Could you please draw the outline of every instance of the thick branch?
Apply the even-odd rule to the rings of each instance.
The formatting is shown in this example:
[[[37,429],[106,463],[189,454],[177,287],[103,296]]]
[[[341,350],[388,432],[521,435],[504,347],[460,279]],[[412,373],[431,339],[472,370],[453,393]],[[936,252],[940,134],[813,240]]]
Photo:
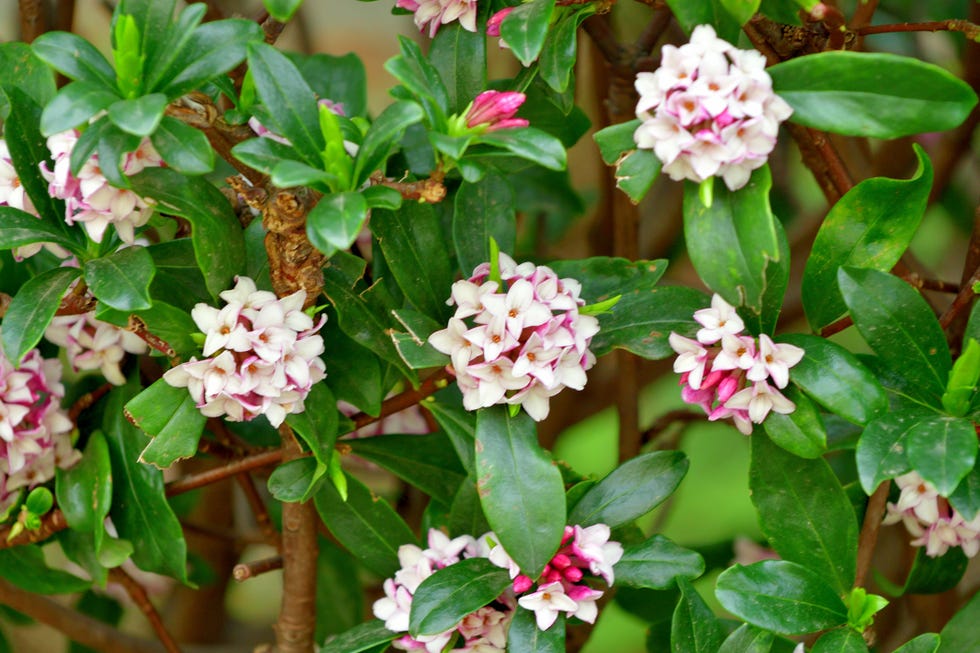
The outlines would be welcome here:
[[[109,570],[109,578],[122,586],[130,597],[147,619],[167,653],[180,653],[180,648],[166,629],[159,614],[150,601],[145,589],[131,576],[121,568],[117,567]]]
[[[0,528],[0,549],[9,548],[36,543],[44,540],[56,533],[69,527],[62,510],[56,509],[43,516],[40,528],[35,530],[24,530],[14,538],[8,539],[13,525]]]
[[[37,37],[44,33],[46,29],[43,3],[39,0],[19,0],[19,7],[21,31],[22,40],[30,44]]]

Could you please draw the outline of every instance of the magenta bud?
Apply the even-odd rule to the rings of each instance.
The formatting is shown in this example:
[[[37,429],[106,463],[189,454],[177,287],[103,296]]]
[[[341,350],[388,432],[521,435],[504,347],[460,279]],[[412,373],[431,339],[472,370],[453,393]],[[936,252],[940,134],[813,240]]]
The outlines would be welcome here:
[[[518,575],[514,580],[512,586],[515,594],[522,594],[531,588],[534,583],[527,575]]]
[[[568,567],[562,572],[565,579],[571,582],[577,582],[581,580],[583,576],[582,570],[578,567]]]
[[[466,123],[469,128],[485,125],[492,129],[499,123],[513,119],[517,110],[524,102],[526,97],[523,93],[488,90],[478,95],[474,100],[466,116]],[[526,126],[526,120],[524,122],[521,126]]]
[[[488,19],[486,32],[488,36],[500,37],[500,25],[506,17],[516,7],[507,7],[495,13]]]
[[[571,565],[571,560],[567,555],[559,553],[554,556],[549,564],[552,567],[560,570],[564,570]]]

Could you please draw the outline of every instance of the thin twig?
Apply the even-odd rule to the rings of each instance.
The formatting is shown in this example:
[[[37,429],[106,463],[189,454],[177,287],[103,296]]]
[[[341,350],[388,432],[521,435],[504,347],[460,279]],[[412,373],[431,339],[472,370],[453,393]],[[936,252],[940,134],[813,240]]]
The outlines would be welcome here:
[[[244,493],[255,518],[258,527],[269,544],[280,550],[282,545],[280,533],[275,529],[267,509],[257,489],[251,476],[247,473],[236,474],[236,480]]]
[[[446,386],[451,375],[446,369],[442,369],[425,379],[417,389],[408,390],[386,400],[382,404],[381,410],[378,416],[372,416],[365,413],[358,413],[351,418],[355,426],[353,430],[357,430],[418,403]]]
[[[166,629],[158,612],[151,602],[144,588],[136,580],[120,567],[109,569],[109,579],[123,586],[127,593],[147,619],[158,638],[168,653],[181,653],[181,649]]]
[[[948,20],[913,23],[905,23],[881,25],[869,25],[853,30],[862,36],[873,34],[907,32],[921,32],[952,31],[964,33],[969,39],[974,40],[980,37],[980,26],[964,19],[948,19]]]
[[[241,563],[236,565],[233,570],[233,577],[236,581],[241,582],[268,572],[281,569],[283,568],[283,558],[278,555],[248,563]]]
[[[866,0],[863,2],[858,3],[850,22],[849,27],[853,32],[870,24],[878,5],[879,0]]]
[[[925,278],[920,277],[917,273],[912,272],[902,278],[908,283],[917,289],[953,294],[959,293],[961,289],[960,284],[944,281],[939,279]]]
[[[166,487],[166,493],[168,497],[188,492],[223,480],[241,473],[277,464],[282,460],[282,449],[274,449],[251,455],[234,462],[228,463],[220,467],[197,474],[191,475],[170,483]]]
[[[4,526],[0,531],[0,549],[9,548],[36,543],[45,540],[53,534],[65,529],[69,526],[63,512],[59,509],[54,509],[42,518],[40,528],[31,530],[24,529],[15,537],[8,539],[13,525]]]
[[[380,173],[376,173],[371,176],[371,182],[375,185],[381,185],[398,191],[404,199],[418,201],[433,204],[441,202],[446,196],[447,190],[444,184],[445,172],[438,166],[431,174],[429,178],[411,182],[404,182],[389,180]]]
[[[109,383],[105,383],[94,390],[84,394],[75,401],[69,410],[68,416],[71,421],[76,424],[81,413],[91,407],[100,399],[111,391],[113,385]]]
[[[940,316],[939,321],[940,326],[945,330],[956,318],[960,312],[969,307],[976,295],[974,291],[974,285],[980,282],[980,268],[979,266],[962,287],[947,310]]]
[[[820,336],[826,338],[840,332],[853,325],[853,321],[850,316],[846,316],[826,326],[820,330]]]
[[[692,411],[685,408],[671,410],[657,418],[653,424],[643,432],[641,437],[644,445],[657,440],[662,433],[675,423],[688,423],[694,421],[699,421],[706,418],[705,414]]]
[[[876,544],[880,527],[885,510],[891,481],[887,480],[881,483],[869,499],[866,509],[861,531],[859,536],[855,580],[854,587],[863,587],[870,566]]]

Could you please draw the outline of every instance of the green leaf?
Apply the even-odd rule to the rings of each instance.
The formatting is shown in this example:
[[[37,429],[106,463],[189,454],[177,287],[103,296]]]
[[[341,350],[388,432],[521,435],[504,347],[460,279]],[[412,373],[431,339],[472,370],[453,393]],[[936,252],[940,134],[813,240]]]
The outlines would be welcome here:
[[[752,452],[750,471],[751,498],[758,511],[760,524],[771,545],[783,559],[804,565],[821,576],[828,585],[842,594],[851,588],[855,577],[858,528],[853,508],[838,480],[826,462],[821,458],[810,460],[793,456],[757,434],[751,438]],[[756,625],[765,626],[757,622],[748,620]]]
[[[165,95],[158,93],[154,93],[134,99],[126,99],[117,101],[108,108],[109,119],[122,130],[135,136],[145,137],[151,134],[156,130],[162,119],[168,101]]]
[[[449,110],[449,99],[448,92],[438,71],[423,54],[418,44],[403,36],[399,36],[400,55],[388,60],[384,65],[385,70],[394,76],[421,105],[431,127],[440,132],[446,132],[446,117]]]
[[[868,648],[861,635],[856,631],[849,629],[843,629],[829,632],[820,637],[811,649],[811,653],[866,653]]]
[[[772,633],[758,628],[749,624],[743,624],[729,635],[722,644],[717,653],[770,653],[774,638]]]
[[[882,481],[895,477],[911,470],[907,455],[909,431],[921,421],[935,414],[923,409],[911,411],[901,411],[889,412],[867,424],[858,442],[855,456],[859,478],[863,489],[870,496]]]
[[[535,614],[532,610],[516,609],[507,634],[508,651],[519,651],[523,653],[563,653],[567,650],[565,644],[566,632],[565,614],[559,613],[555,622],[545,631],[541,631],[537,626]]]
[[[451,504],[447,524],[450,536],[457,536],[475,533],[486,533],[490,528],[483,513],[477,488],[476,479],[472,476],[468,476],[461,484]]]
[[[127,418],[152,438],[140,455],[140,462],[150,464],[160,469],[168,468],[176,461],[194,456],[207,419],[197,407],[193,398],[186,388],[173,387],[161,378],[129,401],[124,408]]]
[[[973,423],[967,419],[942,416],[934,416],[925,419],[912,426],[908,433],[908,459],[913,469],[919,472],[925,480],[933,484],[942,496],[949,496],[961,481],[974,467],[977,456],[977,435]]]
[[[762,311],[767,279],[767,267],[779,261],[779,245],[775,228],[775,220],[769,205],[769,192],[772,184],[768,165],[753,172],[748,185],[733,193],[719,180],[714,181],[713,201],[711,207],[706,207],[699,197],[697,184],[685,183],[684,198],[684,220],[685,238],[689,254],[696,270],[708,287],[734,306],[745,306],[758,316]]]
[[[884,364],[899,378],[910,396],[933,406],[940,407],[951,365],[951,360],[946,339],[931,308],[917,292],[902,280],[885,272],[844,267],[838,272],[838,284],[858,331]]]
[[[0,92],[0,119],[5,119],[9,112],[8,101],[3,92],[5,87],[17,87],[37,104],[41,106],[47,105],[55,95],[57,90],[53,71],[36,56],[28,44],[20,42],[7,42],[0,44]]]
[[[637,149],[633,135],[636,129],[642,123],[638,118],[630,121],[609,126],[596,132],[593,137],[598,147],[603,161],[608,165],[615,165],[624,154]]]
[[[317,461],[311,457],[303,457],[280,464],[270,475],[267,482],[268,491],[278,502],[301,502],[323,485],[327,468],[319,465]]]
[[[187,219],[192,224],[192,240],[196,259],[205,279],[208,291],[214,296],[229,287],[234,276],[244,269],[244,238],[241,226],[228,201],[220,191],[202,178],[188,178],[166,168],[148,168],[142,172],[130,178],[131,185],[138,194],[151,197],[161,204],[164,211]]]
[[[684,30],[689,34],[699,25],[712,25],[716,30],[719,37],[733,43],[737,42],[742,21],[737,18],[743,16],[753,5],[757,7],[759,3],[753,0],[747,2],[736,0],[667,0],[667,4]]]
[[[374,416],[379,416],[383,396],[380,361],[376,355],[350,338],[339,327],[337,319],[330,319],[321,331],[324,341],[330,345],[329,356],[331,367],[325,382],[331,389],[338,400],[346,401],[368,414]]]
[[[191,336],[198,328],[188,313],[174,306],[156,299],[150,309],[134,312],[122,311],[101,307],[97,309],[96,318],[123,328],[130,327],[130,318],[134,316],[146,324],[146,330],[161,340],[173,350],[173,354],[186,359],[200,350],[200,344],[195,342]]]
[[[119,95],[102,85],[79,81],[66,85],[45,108],[41,118],[40,129],[43,134],[51,135],[74,128],[85,123],[97,113],[106,109],[120,99]]]
[[[362,653],[373,651],[378,647],[400,636],[401,634],[388,630],[385,626],[383,621],[376,619],[359,625],[343,633],[327,639],[323,646],[319,649],[319,653]]]
[[[448,389],[439,394],[434,401],[427,401],[420,405],[428,410],[436,421],[452,442],[458,456],[465,470],[471,475],[475,475],[475,430],[476,418],[474,414],[462,408],[459,398],[455,401],[445,401],[441,398],[452,390]]]
[[[768,67],[774,89],[794,110],[791,120],[799,124],[841,134],[891,139],[919,133],[944,131],[960,125],[976,103],[977,97],[967,84],[938,66],[912,58],[883,53],[869,53],[846,51],[830,51],[796,58]]]
[[[445,85],[448,95],[448,113],[461,113],[478,94],[487,88],[486,77],[486,39],[483,33],[466,30],[457,22],[440,27],[429,48],[429,59],[437,70]]]
[[[980,593],[978,593],[949,620],[940,633],[941,644],[936,653],[964,653],[977,650],[980,645],[980,630],[976,627],[980,617]]]
[[[375,170],[383,170],[385,162],[406,129],[410,126],[421,121],[423,117],[423,110],[417,103],[409,101],[399,101],[387,107],[377,118],[366,133],[355,160],[353,183],[355,187],[360,186]]]
[[[555,5],[555,0],[534,0],[518,6],[508,14],[501,24],[500,31],[501,38],[508,44],[512,52],[525,67],[530,65],[539,56],[547,35]]]
[[[388,434],[346,441],[353,453],[386,469],[431,497],[450,505],[466,475],[465,472],[446,435],[440,432],[426,435],[407,434]]]
[[[819,413],[813,403],[792,385],[783,390],[784,395],[796,405],[795,411],[787,415],[772,412],[768,415],[763,424],[766,433],[773,442],[787,451],[802,458],[819,458],[827,450],[827,433]]]
[[[66,594],[84,591],[91,585],[91,581],[85,580],[69,573],[47,567],[41,547],[33,545],[25,545],[0,550],[0,576],[21,589],[40,594]]]
[[[726,570],[718,577],[715,594],[724,608],[752,625],[786,635],[803,634],[836,627],[847,622],[847,609],[834,588],[827,584],[818,573],[793,562],[768,560],[748,566],[737,565]]]
[[[362,623],[365,617],[366,596],[360,580],[361,571],[355,560],[339,546],[321,537],[319,541],[319,549],[317,557],[316,604],[317,620],[315,634],[315,642],[321,642],[331,634],[342,633]]]
[[[122,171],[123,162],[127,154],[134,151],[140,146],[141,138],[119,128],[107,117],[104,127],[100,131],[97,149],[100,165],[100,169],[110,183],[120,188],[126,188],[130,186],[129,178]]]
[[[586,526],[603,523],[613,528],[626,524],[650,511],[672,494],[686,474],[689,464],[685,455],[678,451],[654,451],[636,457],[620,465],[594,486],[581,498],[569,515],[568,523]]]
[[[948,379],[946,391],[942,398],[942,403],[945,409],[949,414],[959,417],[965,416],[970,410],[972,397],[976,394],[978,380],[980,380],[980,342],[972,338],[964,339],[964,344],[961,354],[954,363]]]
[[[285,160],[298,162],[299,155],[292,147],[277,142],[269,138],[255,138],[241,142],[232,149],[232,153],[238,160],[264,174],[271,175],[276,166]]]
[[[337,540],[368,569],[382,577],[392,576],[401,567],[397,555],[398,546],[416,542],[415,536],[402,519],[385,500],[380,498],[353,477],[348,477],[348,496],[345,502],[332,483],[324,483],[314,498],[316,507],[324,523]]]
[[[453,214],[453,240],[460,269],[466,272],[489,260],[488,239],[494,238],[503,251],[514,252],[516,237],[516,223],[513,188],[505,178],[490,171],[482,180],[476,183],[463,182],[456,193]]]
[[[214,170],[215,153],[203,132],[169,116],[164,116],[159,126],[151,136],[151,142],[169,167],[184,175],[202,175]]]
[[[86,261],[83,268],[86,282],[98,300],[113,308],[123,311],[134,311],[150,308],[153,302],[149,294],[149,287],[156,272],[153,260],[147,249],[138,245],[119,250],[106,256]]]
[[[329,99],[333,102],[342,105],[345,115],[349,117],[365,116],[367,109],[367,84],[365,68],[360,58],[354,53],[337,56],[320,53],[303,57],[291,55],[300,71],[318,97]]]
[[[476,142],[503,149],[518,157],[525,159],[551,170],[563,170],[566,166],[566,154],[564,146],[559,139],[541,130],[531,127],[524,127],[486,132],[477,138]]]
[[[81,250],[76,242],[66,236],[64,230],[51,226],[49,222],[23,211],[7,206],[0,206],[0,249],[10,249],[38,242],[53,243],[68,249],[77,255]]]
[[[71,79],[88,82],[94,85],[103,87],[108,91],[116,91],[116,75],[114,69],[98,50],[86,40],[74,34],[56,31],[43,34],[33,41],[31,47],[40,59]]]
[[[462,560],[436,572],[421,582],[413,596],[410,617],[409,633],[414,637],[421,635],[435,635],[452,628],[466,615],[494,601],[512,583],[507,571],[498,567],[485,558],[476,557]]]
[[[923,217],[932,185],[933,171],[928,158],[920,146],[915,143],[914,148],[919,161],[917,172],[908,180],[897,180],[878,177],[862,181],[845,194],[831,209],[817,233],[804,273],[802,284],[802,296],[808,320],[815,330],[819,330],[844,314],[847,308],[836,286],[837,270],[841,265],[889,271],[907,248]]]
[[[354,191],[325,195],[310,212],[307,218],[307,235],[311,243],[328,257],[338,250],[347,249],[356,239],[367,217],[368,207],[363,194]]]
[[[80,276],[81,271],[76,268],[54,268],[32,278],[23,284],[11,301],[3,318],[3,328],[0,332],[0,341],[7,359],[15,365],[19,365],[22,359],[40,340],[72,282]]]
[[[617,584],[629,586],[656,589],[668,589],[674,585],[678,578],[695,579],[705,572],[705,560],[696,552],[679,546],[662,535],[654,535],[646,541],[625,547],[622,558],[614,566],[615,580]]]
[[[785,342],[804,349],[805,356],[791,371],[791,380],[827,410],[857,424],[864,425],[885,413],[888,407],[887,394],[873,373],[852,354],[838,344],[816,336],[805,334],[789,334],[778,338],[779,342]]]
[[[110,464],[109,451],[104,435],[101,431],[94,431],[90,437],[82,457],[74,466],[67,470],[56,469],[56,493],[59,507],[62,511],[70,528],[77,531],[92,532],[103,528],[103,523],[111,505],[113,489],[113,481]]]
[[[187,583],[186,546],[181,526],[166,498],[162,471],[137,461],[141,453],[148,443],[148,438],[124,418],[124,406],[136,393],[137,388],[131,384],[110,391],[104,414],[103,427],[108,442],[113,476],[113,497],[110,515],[119,535],[133,544],[132,560],[142,569],[171,576]]]
[[[650,189],[660,173],[662,166],[660,159],[650,150],[640,149],[630,149],[614,162],[615,168],[616,187],[625,192],[633,204],[638,204]]]
[[[980,456],[974,467],[948,497],[951,504],[967,521],[974,519],[980,510]]]
[[[399,210],[403,203],[401,194],[395,189],[379,185],[370,186],[361,191],[365,198],[369,208],[374,209]]]
[[[328,188],[339,180],[336,175],[291,159],[285,159],[275,163],[271,170],[271,183],[278,188],[289,188],[299,186],[324,186]]]
[[[940,646],[940,636],[933,633],[926,633],[916,637],[894,651],[894,653],[936,653]]]
[[[576,61],[578,27],[584,20],[596,12],[596,5],[586,4],[576,11],[565,11],[551,28],[540,53],[539,62],[539,74],[551,88],[560,93],[568,88]]]
[[[276,20],[284,23],[289,21],[302,4],[302,0],[263,0],[263,4],[271,16]]]
[[[268,110],[267,115],[270,122],[266,127],[287,139],[309,165],[319,167],[322,163],[320,154],[326,145],[320,129],[316,97],[296,67],[287,57],[271,46],[264,43],[250,43],[248,47],[248,61],[258,95]]]
[[[225,19],[206,23],[195,28],[167,73],[163,74],[157,84],[168,98],[175,99],[238,66],[246,58],[247,46],[254,44],[262,44],[264,33],[256,21],[242,19]],[[261,67],[264,74],[270,71],[268,65],[278,74],[277,63],[270,63],[263,58]],[[273,103],[259,90],[260,96],[268,107],[281,107],[286,105]],[[254,78],[256,70],[249,65]]]
[[[936,594],[948,591],[955,587],[964,576],[969,560],[963,552],[962,548],[952,547],[943,556],[933,557],[928,555],[925,548],[920,547],[916,549],[915,558],[902,589],[902,594]]]
[[[476,463],[479,491],[485,515],[504,548],[525,574],[533,578],[539,574],[558,548],[566,522],[564,490],[560,472],[538,443],[534,420],[524,413],[510,418],[506,407],[496,406],[478,412],[476,427]]]
[[[717,653],[725,637],[723,626],[687,579],[681,577],[677,582],[681,592],[681,597],[673,614],[671,625],[671,653]]]

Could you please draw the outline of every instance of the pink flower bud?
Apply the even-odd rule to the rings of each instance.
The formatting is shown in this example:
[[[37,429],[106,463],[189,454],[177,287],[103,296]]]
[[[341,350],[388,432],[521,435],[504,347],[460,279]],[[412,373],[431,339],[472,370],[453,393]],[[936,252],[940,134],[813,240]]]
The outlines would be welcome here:
[[[516,594],[521,594],[527,591],[532,587],[534,583],[531,578],[523,574],[516,577],[513,582],[513,589]]]
[[[488,19],[486,32],[488,36],[496,37],[500,37],[500,27],[504,19],[513,11],[515,7],[507,7],[495,13]]]
[[[484,125],[490,130],[528,126],[529,122],[523,119],[513,118],[519,108],[524,102],[526,97],[523,93],[488,90],[478,95],[474,100],[471,107],[466,116],[467,127],[472,128]]]

